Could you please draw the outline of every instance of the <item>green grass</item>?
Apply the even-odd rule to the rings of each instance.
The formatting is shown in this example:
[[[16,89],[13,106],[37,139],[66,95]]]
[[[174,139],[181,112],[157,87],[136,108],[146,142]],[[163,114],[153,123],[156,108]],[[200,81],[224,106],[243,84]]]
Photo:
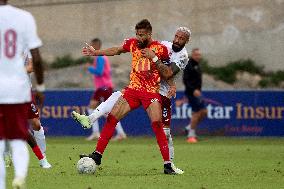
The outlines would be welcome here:
[[[44,170],[39,167],[36,159],[32,153],[29,170],[28,183],[28,189],[102,189],[113,188],[118,189],[123,188],[160,189],[171,188],[214,189],[230,189],[235,188],[246,189],[277,189],[284,188],[284,138],[204,138],[200,143],[192,145],[185,143],[184,138],[175,138],[175,162],[176,166],[181,168],[185,171],[184,175],[169,176],[162,173],[162,160],[155,142],[154,138],[133,138],[120,142],[111,142],[108,147],[104,155],[102,166],[94,175],[79,175],[76,170],[75,166],[78,160],[78,154],[85,152],[92,152],[95,146],[95,142],[87,142],[82,138],[48,138],[48,160],[53,164],[53,168],[49,170]],[[8,168],[8,181],[7,185],[10,186],[13,174],[12,168]]]

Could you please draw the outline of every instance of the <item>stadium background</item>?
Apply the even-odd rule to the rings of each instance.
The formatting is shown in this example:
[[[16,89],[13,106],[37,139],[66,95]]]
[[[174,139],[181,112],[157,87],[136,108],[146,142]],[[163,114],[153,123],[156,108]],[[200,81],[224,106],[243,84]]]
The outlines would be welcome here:
[[[284,106],[284,68],[283,63],[284,53],[284,0],[113,0],[9,0],[10,3],[31,12],[37,21],[39,34],[44,44],[40,50],[46,64],[45,83],[47,87],[45,104],[41,112],[42,120],[47,136],[47,157],[53,167],[49,171],[39,167],[37,158],[30,152],[31,159],[27,183],[29,189],[75,189],[114,188],[118,189],[133,188],[162,189],[171,188],[214,189],[276,189],[283,188],[284,126],[283,112]],[[200,142],[193,145],[186,143],[185,136],[179,136],[188,122],[190,108],[185,104],[177,108],[173,102],[173,125],[175,153],[175,165],[186,171],[183,175],[169,176],[163,175],[160,155],[153,136],[139,137],[138,135],[152,135],[148,120],[140,108],[121,121],[128,135],[133,135],[122,141],[111,141],[104,155],[103,164],[94,175],[81,175],[77,173],[76,166],[79,154],[93,151],[96,141],[91,142],[84,140],[90,131],[84,130],[69,117],[71,109],[85,111],[92,91],[92,77],[86,71],[83,64],[53,67],[55,61],[59,66],[73,61],[66,54],[76,59],[81,57],[80,52],[84,42],[99,36],[103,41],[103,47],[121,44],[123,39],[134,35],[134,26],[141,18],[149,18],[154,28],[154,37],[159,40],[171,40],[177,26],[183,25],[191,28],[193,35],[191,43],[187,47],[188,51],[195,47],[199,47],[212,70],[220,66],[228,66],[222,74],[226,80],[233,72],[236,77],[234,82],[227,82],[206,71],[203,76],[206,101],[210,104],[209,109],[212,117],[204,121],[198,131]],[[111,57],[113,69],[113,77],[117,90],[126,85],[128,79],[130,55]],[[258,66],[264,66],[265,74],[260,70],[252,72],[250,62],[244,62],[245,70],[231,70],[230,62],[249,58]],[[14,173],[13,168],[7,168],[7,187],[10,189]],[[275,84],[258,85],[262,79],[266,79],[270,73],[274,77],[270,78]],[[183,84],[178,82],[178,99],[183,96]],[[219,136],[249,136],[251,137],[219,137]],[[268,109],[268,114],[262,113]]]
[[[274,0],[270,1],[260,0],[247,0],[233,1],[211,0],[196,1],[182,0],[177,1],[169,0],[154,1],[146,0],[23,0],[11,0],[10,3],[30,11],[35,17],[37,21],[39,34],[43,41],[44,45],[41,49],[43,57],[46,63],[46,82],[48,89],[45,108],[58,107],[62,109],[66,106],[81,106],[86,107],[92,90],[92,78],[84,69],[83,65],[69,67],[58,69],[51,69],[50,64],[54,59],[67,55],[77,58],[81,56],[80,52],[84,42],[96,37],[102,38],[104,48],[121,44],[123,39],[134,35],[134,26],[137,21],[143,18],[148,18],[152,23],[154,29],[153,36],[159,40],[171,40],[177,26],[187,26],[191,28],[193,35],[191,42],[187,47],[189,52],[194,47],[199,47],[211,66],[220,66],[241,59],[252,59],[257,66],[263,66],[265,71],[276,71],[283,70],[284,48],[284,31],[284,0]],[[212,101],[217,101],[221,108],[224,104],[235,108],[238,103],[255,108],[269,108],[272,117],[260,116],[248,110],[249,118],[236,119],[236,111],[230,119],[211,119],[204,122],[199,133],[207,135],[268,136],[284,136],[283,104],[284,100],[284,80],[271,90],[269,85],[265,90],[259,91],[259,86],[251,83],[256,83],[260,80],[257,75],[244,75],[247,73],[238,73],[238,80],[243,80],[247,76],[246,81],[237,81],[237,85],[225,83],[209,75],[204,74],[204,89],[209,91],[205,93],[205,97]],[[52,117],[51,109],[49,117],[41,117],[47,128],[47,135],[85,135],[89,132],[78,129],[75,123],[70,120],[71,108],[66,111],[64,116],[56,116],[56,108]],[[110,57],[113,67],[113,79],[118,90],[127,84],[128,79],[130,55]],[[146,120],[141,117],[141,130],[135,130],[131,125],[141,110],[138,110],[129,116],[124,123],[126,129],[130,135],[137,135],[152,134]],[[182,127],[186,125],[188,120],[183,118],[174,120],[172,124],[176,126],[175,134],[181,134]],[[178,82],[179,98],[183,95],[183,89],[182,82]],[[76,100],[69,100],[75,96],[85,96]],[[242,131],[244,127],[250,127],[250,132]],[[254,132],[255,130],[264,128],[261,132]],[[64,100],[68,104],[61,104]]]

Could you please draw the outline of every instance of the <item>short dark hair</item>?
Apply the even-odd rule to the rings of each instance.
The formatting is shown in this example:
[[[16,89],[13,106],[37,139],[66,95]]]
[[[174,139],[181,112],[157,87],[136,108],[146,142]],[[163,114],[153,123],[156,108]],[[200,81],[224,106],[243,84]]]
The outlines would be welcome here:
[[[99,43],[100,47],[102,43],[100,39],[99,38],[95,38],[90,42],[95,43]]]
[[[152,32],[152,27],[150,22],[148,21],[150,20],[144,19],[142,20],[136,24],[135,29],[136,30],[142,29],[146,29],[148,31]]]

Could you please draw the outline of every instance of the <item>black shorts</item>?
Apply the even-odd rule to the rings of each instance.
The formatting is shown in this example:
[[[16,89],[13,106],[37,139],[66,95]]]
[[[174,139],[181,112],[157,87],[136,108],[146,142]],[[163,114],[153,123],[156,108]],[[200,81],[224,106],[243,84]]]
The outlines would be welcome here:
[[[196,97],[192,95],[187,95],[188,100],[189,104],[192,108],[193,113],[194,112],[197,112],[201,110],[206,108],[205,102],[204,101],[202,97]]]

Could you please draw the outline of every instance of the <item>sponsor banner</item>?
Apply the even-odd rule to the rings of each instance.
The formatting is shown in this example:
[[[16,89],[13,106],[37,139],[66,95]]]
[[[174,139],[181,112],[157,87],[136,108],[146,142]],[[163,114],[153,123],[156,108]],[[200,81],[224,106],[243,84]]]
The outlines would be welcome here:
[[[207,118],[201,122],[197,130],[198,135],[238,136],[284,136],[284,91],[204,91],[203,96],[208,111]],[[92,95],[92,91],[66,90],[61,91],[47,91],[45,105],[40,111],[41,116],[41,120],[46,130],[47,135],[62,136],[76,136],[89,135],[92,130],[84,130],[71,118],[70,113],[74,110],[81,113],[87,113],[89,101]],[[128,135],[136,136],[139,135],[152,135],[151,125],[146,113],[141,107],[128,114],[121,122],[123,127]],[[184,134],[184,127],[188,125],[190,121],[192,111],[190,106],[186,102],[179,106],[175,106],[175,100],[184,98],[184,92],[177,92],[177,99],[173,99],[172,108],[172,122],[171,126],[173,134]],[[106,119],[102,118],[99,122],[101,128]]]

